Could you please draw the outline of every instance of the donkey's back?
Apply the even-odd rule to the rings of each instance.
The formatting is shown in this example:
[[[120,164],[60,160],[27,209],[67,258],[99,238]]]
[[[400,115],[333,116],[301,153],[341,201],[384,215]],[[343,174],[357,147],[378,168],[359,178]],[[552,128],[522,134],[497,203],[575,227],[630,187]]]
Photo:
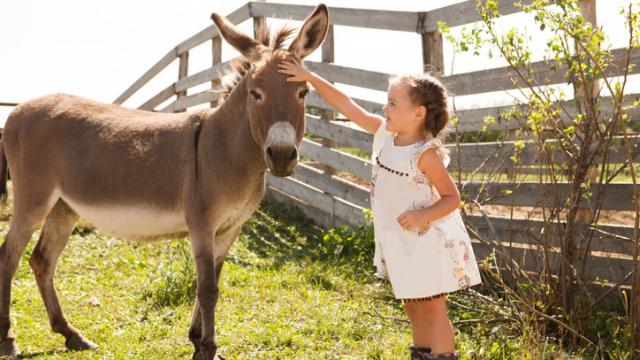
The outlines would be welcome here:
[[[29,201],[44,202],[36,205],[50,208],[57,199],[61,199],[79,214],[107,232],[130,238],[144,238],[187,231],[184,216],[180,208],[182,191],[195,163],[195,135],[204,112],[169,114],[136,110],[97,102],[65,94],[56,94],[35,99],[21,104],[10,115],[3,131],[2,144],[13,185],[15,206],[33,208]]]

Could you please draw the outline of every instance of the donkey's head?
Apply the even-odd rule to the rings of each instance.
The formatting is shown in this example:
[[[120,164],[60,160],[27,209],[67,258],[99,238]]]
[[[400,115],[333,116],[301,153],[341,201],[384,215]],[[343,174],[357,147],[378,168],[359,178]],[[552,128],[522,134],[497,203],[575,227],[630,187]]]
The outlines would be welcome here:
[[[299,63],[322,43],[328,30],[329,19],[327,7],[321,3],[307,18],[288,49],[279,48],[291,31],[284,29],[269,43],[267,30],[262,28],[262,40],[258,41],[237,30],[234,25],[218,14],[212,14],[212,18],[224,39],[242,54],[246,62],[240,66],[239,72],[247,79],[239,84],[244,88],[234,89],[247,93],[247,107],[252,137],[263,150],[266,163],[272,174],[278,176],[289,176],[298,163],[298,149],[303,137],[305,125],[305,108],[304,99],[308,91],[307,84],[303,82],[286,82],[287,75],[278,72],[278,63],[284,59]]]

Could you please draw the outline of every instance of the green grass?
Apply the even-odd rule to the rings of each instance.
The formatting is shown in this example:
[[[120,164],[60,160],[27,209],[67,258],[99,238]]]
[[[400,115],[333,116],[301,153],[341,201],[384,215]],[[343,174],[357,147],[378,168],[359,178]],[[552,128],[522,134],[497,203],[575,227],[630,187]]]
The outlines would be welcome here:
[[[229,359],[406,359],[411,341],[411,334],[400,303],[394,300],[389,285],[374,279],[372,263],[373,244],[371,228],[321,230],[297,212],[264,202],[261,207],[246,225],[227,258],[221,277],[221,296],[216,313],[217,335],[221,355]],[[43,359],[191,359],[192,349],[187,334],[192,307],[195,279],[187,240],[177,240],[143,244],[114,239],[96,232],[78,230],[72,236],[58,267],[56,285],[68,319],[88,338],[101,346],[94,352],[65,352],[63,337],[50,331],[45,310],[27,261],[36,239],[36,234],[24,257],[14,282],[12,305],[13,326],[25,357]],[[490,306],[465,292],[450,296],[450,317],[456,328],[456,346],[465,359],[552,359],[569,355],[560,350],[553,339],[540,335],[531,324],[515,321],[499,321],[498,318],[516,318],[506,301],[496,298]],[[616,324],[604,313],[597,329],[603,331]],[[618,355],[624,347],[620,334],[611,345]],[[94,297],[100,300],[100,306],[92,305],[88,300]],[[0,228],[4,236],[9,225],[3,221]],[[574,354],[572,358],[581,358],[582,354]]]

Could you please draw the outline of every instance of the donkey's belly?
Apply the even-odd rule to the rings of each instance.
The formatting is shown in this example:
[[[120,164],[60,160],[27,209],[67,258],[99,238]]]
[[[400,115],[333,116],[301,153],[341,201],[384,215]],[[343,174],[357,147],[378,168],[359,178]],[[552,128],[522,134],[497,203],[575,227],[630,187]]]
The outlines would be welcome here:
[[[166,236],[175,235],[187,232],[187,227],[184,215],[181,212],[164,210],[140,205],[96,206],[88,205],[65,198],[69,206],[83,218],[89,221],[102,232],[119,237],[135,240],[151,240],[155,238]]]

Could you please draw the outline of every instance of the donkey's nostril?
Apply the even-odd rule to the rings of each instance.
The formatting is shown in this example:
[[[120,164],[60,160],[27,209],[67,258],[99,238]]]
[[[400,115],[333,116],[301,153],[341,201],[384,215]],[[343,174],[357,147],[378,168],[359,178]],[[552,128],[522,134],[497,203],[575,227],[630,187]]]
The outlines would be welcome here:
[[[289,160],[293,160],[297,159],[297,149],[295,148],[294,147],[289,158]]]
[[[270,157],[272,157],[273,153],[272,152],[272,148],[270,147],[268,147],[266,151],[267,155]]]

